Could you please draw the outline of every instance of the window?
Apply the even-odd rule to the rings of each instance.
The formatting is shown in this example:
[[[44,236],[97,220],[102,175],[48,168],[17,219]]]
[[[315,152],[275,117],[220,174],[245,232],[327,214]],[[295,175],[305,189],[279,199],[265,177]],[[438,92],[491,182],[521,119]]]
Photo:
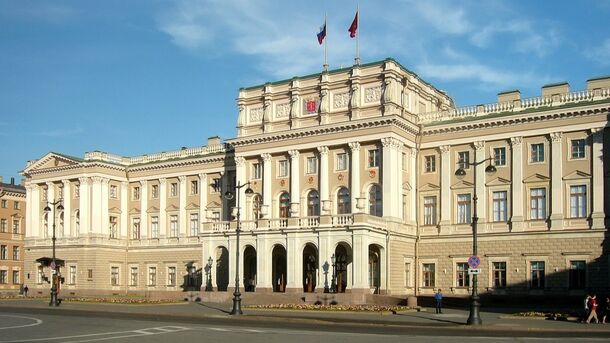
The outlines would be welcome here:
[[[469,153],[468,151],[464,151],[462,152],[458,152],[458,168],[465,169],[469,169],[470,166],[469,161]]]
[[[158,198],[159,196],[159,186],[155,184],[156,185],[151,185],[151,198],[154,199]]]
[[[575,186],[570,186],[570,218],[585,218],[587,215],[587,206],[586,185],[577,185]]]
[[[307,157],[307,174],[313,174],[317,173],[317,158],[315,157]]]
[[[16,285],[21,283],[20,280],[20,272],[17,270],[13,270],[12,274],[13,278],[13,284],[15,284]]]
[[[0,219],[0,233],[3,233],[7,232],[7,219]]]
[[[93,279],[93,269],[88,269],[87,271],[87,275],[88,279],[91,279],[89,280]]]
[[[504,147],[498,147],[500,148],[495,148],[493,149],[494,155],[494,165],[497,166],[505,166],[506,164],[506,148]]]
[[[12,232],[15,234],[19,234],[20,230],[20,220],[18,219],[13,219],[13,228]],[[63,223],[60,223],[60,227],[64,228],[63,227]],[[63,216],[63,211],[62,214]]]
[[[436,196],[426,196],[428,197],[424,197],[424,225],[436,225],[437,216],[436,213]]]
[[[280,195],[279,201],[280,209],[279,207],[280,213],[280,218],[288,218],[290,215],[290,196],[288,193],[284,192]]]
[[[14,210],[19,210],[20,208],[20,203],[18,201],[14,201]]]
[[[221,189],[221,182],[220,178],[214,178],[211,187],[212,185],[212,192],[219,192]]]
[[[379,167],[380,163],[380,153],[378,148],[376,149],[374,149],[368,150],[368,167],[370,168],[375,167]]]
[[[140,238],[140,219],[139,217],[137,218],[133,218],[132,221],[132,239],[136,239],[139,240]]]
[[[493,288],[505,288],[506,286],[506,262],[493,262],[492,265],[492,272],[493,276],[492,285]]]
[[[1,202],[1,207],[4,208],[8,208],[8,201],[4,199],[2,199]]]
[[[531,147],[531,162],[535,163],[544,162],[544,145],[543,143],[540,143],[536,144],[532,144]]]
[[[199,186],[198,184],[198,180],[191,180],[190,185],[190,194],[193,195],[197,195],[198,193]]]
[[[310,216],[319,216],[320,214],[320,204],[319,193],[315,190],[313,190],[308,193],[307,198],[307,215]]]
[[[130,270],[130,286],[137,286],[138,284],[138,275],[139,277],[138,271],[138,267],[131,267]]]
[[[457,224],[467,224],[471,223],[471,194],[458,194],[457,199],[457,207],[458,211],[457,216]]]
[[[435,287],[435,264],[433,263],[424,263],[423,266],[423,287]]]
[[[383,217],[383,207],[381,187],[378,185],[373,185],[369,191],[369,214],[374,216]]]
[[[405,171],[407,170],[407,160],[406,153],[402,152],[401,155],[401,160],[402,170]]]
[[[172,266],[168,267],[168,286],[171,287],[175,287],[176,285],[176,268],[175,266]]]
[[[0,260],[6,260],[7,258],[8,252],[7,245],[1,245],[0,248]]]
[[[111,267],[111,284],[112,286],[116,286],[120,285],[119,280],[119,267]]]
[[[0,284],[7,284],[8,282],[8,275],[7,277],[8,271],[6,270],[0,270]]]
[[[428,155],[430,156],[425,156],[425,172],[429,173],[437,171],[436,170],[436,156],[434,155]]]
[[[581,159],[585,158],[585,141],[586,140],[582,139],[571,140],[571,158],[574,159]]]
[[[69,268],[68,283],[71,285],[75,285],[77,281],[76,281],[77,279],[76,266],[72,265],[70,265]]]
[[[286,160],[281,160],[279,161],[278,162],[278,177],[287,177],[288,175],[288,161]]]
[[[37,266],[36,283],[38,284],[42,284],[42,281],[43,283],[45,277],[44,276],[44,267],[40,265]]]
[[[469,278],[468,270],[469,268],[468,263],[463,263],[461,262],[456,264],[456,287],[468,287],[470,283]]]
[[[171,215],[170,218],[170,237],[177,237],[178,235],[178,216],[176,215]]]
[[[134,186],[132,190],[132,200],[139,200],[140,198],[140,187],[136,186]]]
[[[570,261],[569,280],[569,289],[584,289],[586,285],[586,261],[582,260],[576,260],[574,261]]]
[[[197,236],[199,233],[199,217],[198,213],[191,213],[190,216],[190,235],[193,236]]]
[[[530,219],[535,220],[544,220],[546,216],[546,197],[545,192],[546,192],[545,188],[535,188],[530,190]]]
[[[19,259],[19,247],[17,246],[13,246],[12,255],[13,260],[18,261]]]
[[[404,276],[405,282],[404,287],[410,287],[411,283],[410,281],[411,267],[411,263],[409,262],[405,262],[404,265]]]
[[[109,190],[109,195],[111,199],[116,199],[117,197],[117,186],[115,185],[110,185]]]
[[[262,178],[263,168],[262,164],[257,162],[252,164],[252,178],[255,179],[260,179]]]
[[[159,217],[157,216],[151,216],[151,238],[159,238],[159,232],[160,234],[159,225]]]
[[[148,286],[155,286],[157,281],[157,268],[155,267],[149,267],[148,278]]]
[[[530,283],[531,288],[545,288],[545,261],[530,261],[531,274],[531,278]]]
[[[337,213],[340,214],[346,214],[351,213],[351,200],[350,193],[348,189],[344,187],[341,187],[338,192],[337,197]]]
[[[492,193],[493,203],[493,222],[507,222],[507,191],[498,191]]]
[[[115,216],[110,216],[109,219],[109,234],[110,238],[117,238],[117,228],[118,222],[117,224],[118,218]]]
[[[336,170],[340,171],[343,170],[347,170],[347,154],[345,153],[338,153],[336,156]]]
[[[77,210],[75,212],[74,222],[75,220],[75,231],[77,235],[79,231],[80,233],[80,212],[81,211]]]
[[[77,199],[80,197],[80,184],[76,184],[74,188],[74,192],[73,196],[76,200]]]
[[[175,197],[178,196],[178,183],[174,182],[170,184],[170,195],[171,197]]]

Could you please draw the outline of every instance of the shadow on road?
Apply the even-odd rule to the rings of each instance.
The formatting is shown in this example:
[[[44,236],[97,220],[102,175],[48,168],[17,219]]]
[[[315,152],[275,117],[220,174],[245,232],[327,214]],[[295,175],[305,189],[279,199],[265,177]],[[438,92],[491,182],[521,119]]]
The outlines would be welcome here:
[[[226,314],[230,314],[230,311],[228,310],[223,309],[218,307],[212,306],[209,304],[199,302],[198,305],[201,306],[218,311]]]

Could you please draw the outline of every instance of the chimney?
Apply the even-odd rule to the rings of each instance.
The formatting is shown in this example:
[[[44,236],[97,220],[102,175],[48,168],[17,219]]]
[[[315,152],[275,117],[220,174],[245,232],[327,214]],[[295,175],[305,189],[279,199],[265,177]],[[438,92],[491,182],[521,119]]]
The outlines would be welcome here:
[[[11,177],[11,185],[15,185],[15,178],[13,177]]]

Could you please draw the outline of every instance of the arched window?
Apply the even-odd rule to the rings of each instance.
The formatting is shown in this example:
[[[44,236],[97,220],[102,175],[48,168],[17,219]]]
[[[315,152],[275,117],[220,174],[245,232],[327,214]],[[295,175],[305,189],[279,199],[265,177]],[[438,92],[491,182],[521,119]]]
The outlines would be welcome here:
[[[369,191],[369,214],[374,216],[383,217],[383,208],[381,188],[377,185],[373,185]]]
[[[319,216],[320,214],[320,203],[319,194],[316,190],[312,190],[308,193],[307,200],[307,215],[310,216]]]
[[[288,218],[290,215],[290,196],[287,192],[283,192],[280,196],[279,200],[279,210],[280,218]]]
[[[345,187],[341,187],[338,192],[337,195],[337,213],[340,214],[346,214],[351,213],[351,199],[349,190]]]
[[[262,217],[261,213],[262,203],[262,198],[260,194],[255,194],[252,198],[252,202],[253,218],[256,220],[261,218]]]

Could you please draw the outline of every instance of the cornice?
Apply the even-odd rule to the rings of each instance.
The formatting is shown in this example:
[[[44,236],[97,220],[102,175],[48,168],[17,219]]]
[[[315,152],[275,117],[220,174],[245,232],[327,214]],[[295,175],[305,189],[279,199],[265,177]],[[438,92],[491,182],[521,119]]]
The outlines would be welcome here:
[[[144,171],[159,170],[178,167],[184,167],[203,164],[207,164],[217,162],[222,162],[234,155],[233,152],[228,152],[225,154],[220,154],[213,156],[185,159],[180,159],[168,161],[163,161],[156,163],[150,163],[134,166],[127,167],[126,170],[128,172],[137,172]]]

